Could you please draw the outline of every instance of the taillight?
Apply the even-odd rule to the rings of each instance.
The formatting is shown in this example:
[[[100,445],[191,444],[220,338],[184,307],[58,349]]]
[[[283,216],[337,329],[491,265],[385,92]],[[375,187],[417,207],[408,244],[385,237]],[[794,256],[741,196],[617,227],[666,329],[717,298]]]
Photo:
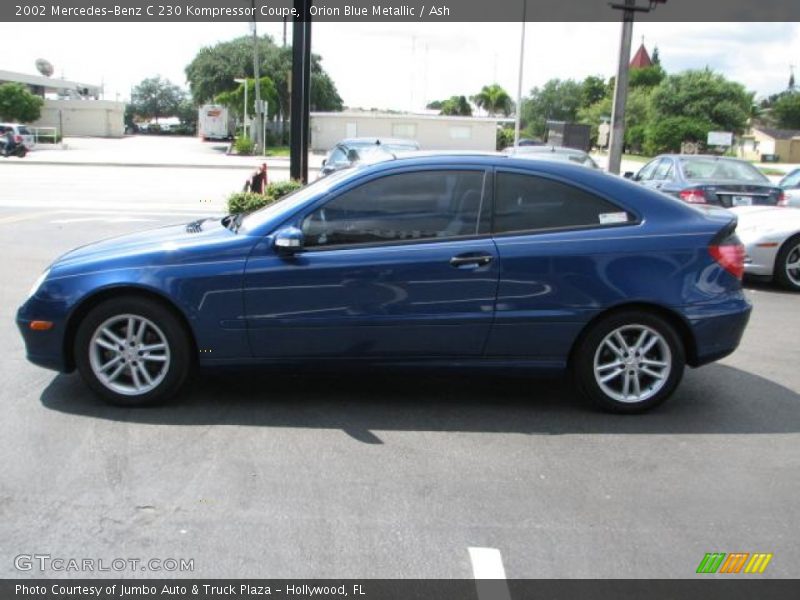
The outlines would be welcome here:
[[[703,190],[697,189],[684,189],[679,194],[680,199],[688,203],[697,204],[706,204],[707,200],[705,194]]]
[[[741,280],[744,273],[744,262],[746,254],[745,248],[737,236],[730,230],[724,231],[714,238],[709,246],[708,250],[710,254],[718,264],[735,277]]]
[[[15,135],[14,138],[16,143],[22,143],[23,141],[23,139],[21,135]]]
[[[788,206],[789,204],[789,199],[787,195],[784,191],[780,191],[778,195],[778,197],[777,206],[784,207]]]

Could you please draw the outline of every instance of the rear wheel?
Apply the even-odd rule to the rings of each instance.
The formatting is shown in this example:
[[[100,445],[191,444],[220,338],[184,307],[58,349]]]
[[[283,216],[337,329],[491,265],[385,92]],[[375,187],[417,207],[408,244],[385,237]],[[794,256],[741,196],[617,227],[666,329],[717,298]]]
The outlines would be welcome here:
[[[774,270],[774,277],[777,283],[783,287],[792,291],[800,291],[800,235],[796,235],[785,242],[777,255]]]
[[[88,385],[105,400],[113,404],[125,406],[144,406],[156,404],[167,399],[179,389],[189,371],[191,346],[184,328],[178,318],[168,309],[156,302],[142,298],[129,297],[105,301],[96,307],[84,318],[77,331],[74,350],[77,368]]]
[[[615,412],[628,413],[644,412],[660,404],[672,394],[681,380],[685,364],[685,354],[682,342],[673,327],[663,319],[645,311],[628,311],[610,315],[592,326],[580,343],[574,358],[573,370],[579,390],[601,408]]]

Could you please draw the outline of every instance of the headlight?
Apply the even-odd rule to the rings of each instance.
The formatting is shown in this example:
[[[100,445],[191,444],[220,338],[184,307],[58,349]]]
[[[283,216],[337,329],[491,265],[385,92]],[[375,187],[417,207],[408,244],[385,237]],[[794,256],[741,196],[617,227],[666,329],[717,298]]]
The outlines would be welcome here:
[[[32,286],[28,294],[27,298],[32,298],[39,289],[41,285],[50,273],[50,269],[49,268],[42,272],[36,280]]]

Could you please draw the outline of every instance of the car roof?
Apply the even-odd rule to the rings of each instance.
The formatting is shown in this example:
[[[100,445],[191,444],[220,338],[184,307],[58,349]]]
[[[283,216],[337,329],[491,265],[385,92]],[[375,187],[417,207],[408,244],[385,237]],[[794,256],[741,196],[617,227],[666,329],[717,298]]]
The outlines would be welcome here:
[[[416,141],[408,139],[381,137],[362,137],[358,138],[348,138],[340,141],[336,145],[348,146],[354,145],[364,146],[362,145],[372,144],[377,146],[391,144],[415,146],[420,145]]]
[[[748,161],[734,157],[721,156],[705,154],[681,154],[669,153],[667,154],[663,154],[656,156],[653,160],[660,158],[689,159],[707,159],[723,161],[740,162],[752,164]]]
[[[547,153],[564,154],[583,156],[588,155],[585,151],[573,148],[560,146],[539,145],[535,146],[522,146],[507,148],[509,154],[543,154]]]

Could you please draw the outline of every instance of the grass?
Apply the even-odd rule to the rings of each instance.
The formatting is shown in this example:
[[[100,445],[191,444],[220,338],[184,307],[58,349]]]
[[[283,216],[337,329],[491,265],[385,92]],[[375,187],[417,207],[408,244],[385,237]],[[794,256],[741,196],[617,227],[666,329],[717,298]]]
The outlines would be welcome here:
[[[288,157],[290,154],[290,150],[289,146],[275,146],[273,147],[268,147],[266,150],[266,156],[273,157]]]
[[[640,155],[624,154],[623,157],[624,160],[641,163],[645,163],[651,160],[652,157],[649,157]]]
[[[787,173],[784,171],[768,167],[762,167],[755,165],[761,172],[768,176],[783,176]]]

